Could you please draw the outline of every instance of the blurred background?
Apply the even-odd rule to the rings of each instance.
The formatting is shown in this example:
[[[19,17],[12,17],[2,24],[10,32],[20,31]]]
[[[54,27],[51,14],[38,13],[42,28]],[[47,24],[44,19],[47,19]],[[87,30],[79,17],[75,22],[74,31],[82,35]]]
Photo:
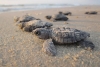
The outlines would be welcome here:
[[[92,5],[100,5],[100,0],[0,0],[0,12],[16,11],[29,10],[34,10],[43,9],[52,8],[67,7],[77,6]]]

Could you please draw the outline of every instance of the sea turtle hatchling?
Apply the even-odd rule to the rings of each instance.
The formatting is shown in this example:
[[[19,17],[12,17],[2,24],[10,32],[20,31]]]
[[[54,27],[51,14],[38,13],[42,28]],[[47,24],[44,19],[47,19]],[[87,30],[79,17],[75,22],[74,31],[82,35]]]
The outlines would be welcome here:
[[[54,45],[55,44],[61,44],[59,45],[64,44],[70,44],[74,43],[72,44],[76,43],[79,44],[80,47],[85,49],[90,50],[94,49],[94,47],[95,47],[93,43],[89,41],[86,41],[86,38],[91,36],[90,35],[90,34],[86,32],[76,29],[72,28],[63,27],[59,28],[54,28],[50,29],[42,28],[38,28],[32,31],[32,34],[36,36],[36,37],[40,39],[44,39],[45,40],[43,44],[43,51],[47,54],[52,56],[56,55],[57,51],[56,53],[56,49]]]
[[[88,15],[97,14],[97,12],[95,11],[91,11],[89,12],[85,12],[85,14],[90,14]]]
[[[69,19],[61,12],[59,12],[59,13],[52,16],[48,15],[44,17],[49,20],[56,22],[54,21],[67,21]]]
[[[70,12],[61,12],[65,15],[67,15],[71,16],[73,14]]]
[[[20,17],[14,17],[14,21],[19,23],[23,22],[27,22],[33,20],[37,19],[36,18],[27,14],[25,15],[24,15]]]
[[[33,32],[31,31],[37,28],[51,28],[49,27],[53,26],[53,24],[49,22],[47,22],[40,20],[33,20],[31,21],[19,23],[17,23],[17,27],[18,25],[20,29],[23,29],[23,31],[29,32]]]

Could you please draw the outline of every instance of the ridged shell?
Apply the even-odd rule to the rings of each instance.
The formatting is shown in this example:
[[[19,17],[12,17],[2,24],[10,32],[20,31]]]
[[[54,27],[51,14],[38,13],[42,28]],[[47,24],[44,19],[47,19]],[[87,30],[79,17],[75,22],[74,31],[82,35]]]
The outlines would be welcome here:
[[[75,29],[71,28],[67,28],[64,27],[60,28],[54,28],[52,31],[52,38],[55,42],[63,44],[66,43],[64,44],[69,43],[73,43],[86,39],[90,34],[86,32]]]
[[[21,17],[20,16],[18,22],[26,22],[30,21],[34,19],[37,19],[31,16],[26,14],[27,15],[25,15]]]

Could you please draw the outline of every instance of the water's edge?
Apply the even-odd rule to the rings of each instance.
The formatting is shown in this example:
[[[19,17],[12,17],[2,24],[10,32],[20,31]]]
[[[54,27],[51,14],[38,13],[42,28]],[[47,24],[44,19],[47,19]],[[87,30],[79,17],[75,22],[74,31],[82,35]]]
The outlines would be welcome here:
[[[54,8],[67,7],[78,6],[80,5],[76,5],[66,4],[28,4],[26,5],[0,5],[0,12],[9,12],[16,11],[20,11],[33,10],[45,9],[50,8]]]

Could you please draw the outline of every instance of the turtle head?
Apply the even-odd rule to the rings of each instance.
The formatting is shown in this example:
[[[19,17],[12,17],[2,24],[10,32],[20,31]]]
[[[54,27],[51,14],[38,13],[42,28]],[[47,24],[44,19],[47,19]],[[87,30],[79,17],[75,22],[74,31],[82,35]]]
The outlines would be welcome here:
[[[46,39],[50,38],[50,30],[49,30],[45,28],[38,28],[32,31],[33,36],[34,35],[40,39]]]
[[[48,15],[49,16],[45,16],[47,20],[48,18],[50,20],[52,17]]]
[[[85,14],[89,14],[89,12],[85,12]]]

